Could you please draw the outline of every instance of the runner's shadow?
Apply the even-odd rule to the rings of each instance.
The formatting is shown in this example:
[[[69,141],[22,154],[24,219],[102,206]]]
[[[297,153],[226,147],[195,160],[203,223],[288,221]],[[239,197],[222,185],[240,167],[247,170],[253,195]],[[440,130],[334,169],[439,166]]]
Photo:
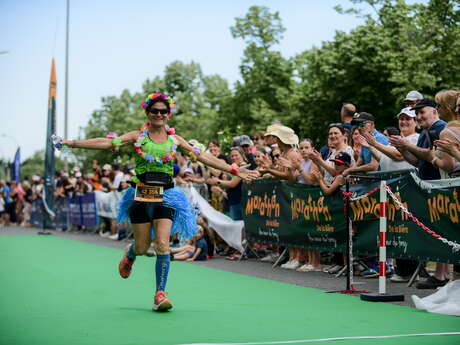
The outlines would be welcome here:
[[[171,312],[156,312],[152,311],[152,309],[147,308],[143,308],[125,307],[119,307],[118,310],[130,311],[137,312],[142,312],[150,314],[168,314]]]

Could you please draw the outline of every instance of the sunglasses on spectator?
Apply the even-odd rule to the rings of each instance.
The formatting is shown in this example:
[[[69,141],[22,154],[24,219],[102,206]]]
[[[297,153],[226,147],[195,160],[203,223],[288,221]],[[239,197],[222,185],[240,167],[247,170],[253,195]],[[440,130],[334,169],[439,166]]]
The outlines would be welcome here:
[[[255,137],[251,140],[258,141],[256,140],[261,140],[263,139],[259,137]]]
[[[167,109],[162,109],[152,108],[149,110],[149,114],[150,113],[154,115],[159,114],[165,115],[170,111]]]
[[[275,158],[279,158],[280,156],[280,154],[277,154],[272,156]]]
[[[341,123],[332,123],[328,125],[328,127],[329,129],[333,127],[338,127],[342,128],[343,126],[343,124]]]

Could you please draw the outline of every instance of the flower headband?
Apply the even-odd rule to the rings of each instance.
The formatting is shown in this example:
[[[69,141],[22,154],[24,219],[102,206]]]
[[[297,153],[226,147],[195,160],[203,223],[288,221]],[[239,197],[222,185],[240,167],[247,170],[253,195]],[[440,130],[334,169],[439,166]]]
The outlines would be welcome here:
[[[141,107],[146,111],[154,102],[155,101],[162,100],[166,101],[169,105],[170,110],[169,111],[170,115],[173,112],[176,106],[175,102],[172,98],[165,95],[166,94],[158,93],[153,93],[149,94],[145,100],[145,101],[141,102]]]

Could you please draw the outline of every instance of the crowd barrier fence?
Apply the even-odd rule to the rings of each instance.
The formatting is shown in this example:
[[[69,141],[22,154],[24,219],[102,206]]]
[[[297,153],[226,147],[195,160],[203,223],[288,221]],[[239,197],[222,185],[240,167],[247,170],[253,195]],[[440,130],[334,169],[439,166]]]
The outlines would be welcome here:
[[[324,195],[320,188],[299,184],[293,184],[277,180],[257,180],[244,187],[242,204],[246,235],[249,240],[254,242],[287,246],[293,248],[301,248],[335,252],[346,252],[348,231],[344,213],[344,194],[339,191],[331,196]],[[386,244],[388,257],[460,264],[460,228],[459,224],[460,212],[460,178],[438,182],[421,181],[411,172],[388,172],[380,174],[381,179],[385,180],[397,201],[389,197],[386,203],[387,231]],[[377,256],[379,247],[379,228],[380,206],[379,193],[373,193],[379,189],[379,181],[350,185],[350,217],[353,223],[353,253],[369,256]],[[447,239],[452,245],[443,242],[439,238]]]
[[[53,228],[67,229],[73,226],[77,226],[94,227],[98,225],[99,221],[99,217],[116,218],[118,210],[118,202],[123,193],[115,191],[109,192],[96,191],[79,196],[69,197],[66,198],[62,197],[55,198],[54,203],[54,209],[55,217],[50,221]],[[42,228],[44,227],[46,212],[42,199],[35,199],[32,203],[30,222],[34,226]],[[192,184],[201,196],[207,198],[207,186],[204,184]]]

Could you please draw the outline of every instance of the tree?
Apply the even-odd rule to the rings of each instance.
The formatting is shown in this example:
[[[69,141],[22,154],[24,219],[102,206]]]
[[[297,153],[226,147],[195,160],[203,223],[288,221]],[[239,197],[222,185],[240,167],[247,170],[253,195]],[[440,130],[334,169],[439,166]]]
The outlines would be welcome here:
[[[351,0],[356,4],[368,4],[375,13],[364,14],[365,22],[349,33],[337,32],[333,41],[323,43],[321,47],[308,50],[294,58],[295,68],[301,80],[300,112],[305,115],[295,120],[296,127],[319,142],[325,139],[325,129],[328,123],[337,121],[342,101],[354,102],[360,111],[368,111],[376,116],[379,129],[395,123],[394,117],[402,107],[402,100],[408,91],[417,89],[427,96],[432,96],[441,89],[459,86],[460,65],[453,61],[460,61],[458,36],[460,38],[459,13],[459,1],[432,0],[425,4],[408,5],[403,0]],[[356,8],[344,12],[362,15]]]
[[[200,65],[194,62],[186,63],[175,61],[165,67],[164,76],[156,76],[152,79],[147,79],[142,86],[143,91],[133,94],[125,90],[118,96],[102,97],[102,108],[93,112],[87,126],[82,129],[83,138],[105,137],[110,132],[115,132],[119,135],[130,131],[137,130],[147,120],[140,106],[141,102],[147,94],[154,92],[161,92],[174,97],[178,106],[169,122],[170,126],[176,128],[177,133],[188,139],[195,138],[205,143],[209,140],[215,139],[220,124],[219,113],[226,98],[231,96],[227,81],[217,75],[204,76]],[[85,162],[87,168],[94,159],[101,163],[116,161],[124,164],[133,163],[132,147],[124,146],[119,153],[113,153],[108,150],[96,151],[72,149],[79,161]],[[196,126],[198,121],[204,125]]]
[[[240,70],[243,81],[236,84],[234,97],[228,109],[228,116],[232,118],[231,125],[236,134],[246,133],[266,127],[271,121],[287,119],[293,110],[289,97],[294,87],[293,74],[293,66],[290,60],[283,58],[280,52],[274,50],[273,46],[279,43],[285,30],[278,12],[271,13],[268,8],[261,6],[252,6],[244,17],[235,19],[235,25],[230,29],[234,38],[241,38],[247,43],[240,66]]]

